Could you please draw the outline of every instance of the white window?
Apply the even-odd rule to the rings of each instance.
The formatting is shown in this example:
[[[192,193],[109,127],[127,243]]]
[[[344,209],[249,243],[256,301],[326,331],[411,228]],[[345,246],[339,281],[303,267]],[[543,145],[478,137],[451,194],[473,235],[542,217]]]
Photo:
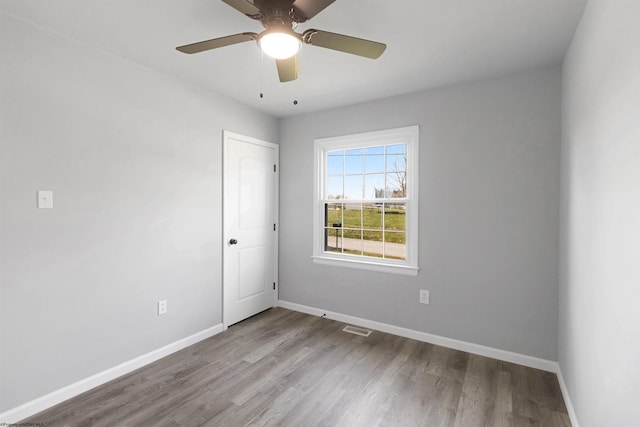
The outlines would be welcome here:
[[[315,158],[314,262],[417,276],[418,198],[418,126],[407,127],[352,135],[318,139],[314,142]]]

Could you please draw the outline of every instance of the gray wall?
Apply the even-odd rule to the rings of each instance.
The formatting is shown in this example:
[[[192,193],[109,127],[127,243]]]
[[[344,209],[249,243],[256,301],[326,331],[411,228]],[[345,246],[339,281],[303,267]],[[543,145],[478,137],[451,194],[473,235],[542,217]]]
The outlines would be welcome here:
[[[221,322],[221,138],[222,128],[277,142],[278,120],[107,54],[0,14],[0,156],[0,412],[217,324]],[[36,190],[54,190],[54,210],[36,209]],[[156,317],[156,301],[168,298],[169,314]]]
[[[549,68],[497,79],[466,84],[328,111],[283,119],[281,125],[280,299],[323,309],[551,360],[557,358],[558,214],[559,206],[561,73],[559,68]],[[313,139],[404,126],[420,125],[420,155],[419,274],[416,278],[319,265],[312,262],[313,162]],[[431,304],[427,306],[418,303],[419,288],[431,289]]]
[[[640,236],[640,1],[589,2],[565,60],[563,70],[562,210],[559,341],[559,358],[562,372],[581,426],[626,426],[639,425],[638,385],[640,377]]]

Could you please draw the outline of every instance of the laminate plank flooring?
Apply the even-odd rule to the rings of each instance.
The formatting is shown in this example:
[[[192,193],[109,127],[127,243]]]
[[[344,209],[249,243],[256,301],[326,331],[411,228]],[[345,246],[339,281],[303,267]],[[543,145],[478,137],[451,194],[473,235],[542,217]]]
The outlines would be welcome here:
[[[62,403],[23,421],[27,423],[42,423],[47,426],[310,426],[344,427],[371,426],[440,426],[445,427],[502,426],[571,426],[555,374],[376,331],[365,337],[342,332],[343,323],[280,308],[273,308],[232,326],[226,331]]]

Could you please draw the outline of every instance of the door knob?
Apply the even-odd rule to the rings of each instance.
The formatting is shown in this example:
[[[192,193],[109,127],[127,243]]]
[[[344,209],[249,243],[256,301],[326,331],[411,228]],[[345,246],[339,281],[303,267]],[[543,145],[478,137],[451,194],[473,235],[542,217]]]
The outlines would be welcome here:
[[[229,243],[230,245],[234,245],[238,243],[239,242],[235,239],[233,238],[229,240]]]

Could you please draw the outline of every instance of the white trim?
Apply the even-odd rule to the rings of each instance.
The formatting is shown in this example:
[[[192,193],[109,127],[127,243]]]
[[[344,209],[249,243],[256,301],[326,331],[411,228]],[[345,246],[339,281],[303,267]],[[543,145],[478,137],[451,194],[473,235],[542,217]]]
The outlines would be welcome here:
[[[0,424],[10,424],[15,423],[78,395],[158,360],[171,354],[218,334],[224,330],[221,323],[174,342],[128,361],[59,389],[0,414]]]
[[[419,180],[418,176],[419,164],[419,126],[412,126],[325,138],[314,139],[314,172],[313,249],[312,258],[314,263],[328,264],[329,265],[416,276],[418,269],[418,210]],[[373,258],[366,257],[361,261],[352,262],[354,256],[334,253],[328,253],[324,251],[324,212],[326,171],[325,164],[326,151],[332,150],[378,146],[378,145],[407,144],[407,191],[406,198],[400,200],[406,204],[406,260],[394,262],[394,260],[382,259],[378,261]],[[364,200],[353,200],[358,203]],[[349,199],[343,199],[345,203]]]
[[[227,176],[227,144],[229,140],[233,139],[244,143],[256,145],[268,148],[274,150],[274,161],[276,169],[274,172],[274,223],[276,228],[274,232],[273,252],[274,260],[272,281],[276,283],[275,289],[273,289],[271,301],[271,307],[276,307],[278,302],[279,276],[279,234],[280,230],[279,217],[279,176],[280,172],[279,153],[279,145],[271,142],[244,135],[223,129],[222,157],[223,177],[223,206],[227,205],[225,200]],[[227,303],[227,294],[225,291],[226,275],[225,264],[225,252],[228,247],[226,243],[228,236],[225,219],[226,213],[223,207],[222,233],[223,237],[222,249],[223,259],[223,330],[227,330],[230,324]]]
[[[571,423],[572,427],[579,427],[578,419],[567,387],[563,377],[560,365],[558,362],[557,367],[557,372],[556,372],[565,404]]]
[[[280,231],[279,214],[279,207],[280,203],[279,192],[279,177],[280,173],[279,152],[279,145],[275,144],[275,160],[276,164],[275,181],[275,216],[274,220],[276,225],[276,229],[274,237],[274,275],[273,280],[276,285],[273,294],[272,307],[276,307],[278,303],[279,285],[279,235]]]
[[[399,274],[411,276],[417,276],[419,269],[416,267],[404,265],[387,264],[381,261],[375,262],[369,262],[364,259],[361,260],[340,258],[335,258],[328,256],[312,256],[313,262],[326,265],[344,267],[356,269],[373,271],[387,273]]]
[[[557,362],[486,346],[418,331],[361,318],[285,301],[279,300],[279,307],[314,315],[321,316],[334,320],[380,331],[450,348],[521,365],[554,373],[558,373],[558,366]]]

